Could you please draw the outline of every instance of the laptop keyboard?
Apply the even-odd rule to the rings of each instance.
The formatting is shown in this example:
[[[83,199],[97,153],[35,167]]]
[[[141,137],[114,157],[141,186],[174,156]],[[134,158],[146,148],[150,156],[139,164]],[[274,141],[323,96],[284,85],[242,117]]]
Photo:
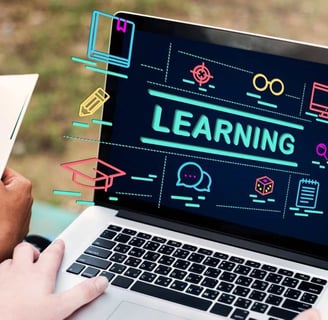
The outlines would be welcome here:
[[[293,319],[296,315],[312,306],[317,300],[327,283],[326,280],[299,273],[235,256],[198,247],[188,244],[121,227],[117,225],[110,225],[100,235],[66,271],[86,278],[101,275],[106,276],[112,285],[149,295],[236,320],[256,320],[256,315],[266,315],[268,319]]]

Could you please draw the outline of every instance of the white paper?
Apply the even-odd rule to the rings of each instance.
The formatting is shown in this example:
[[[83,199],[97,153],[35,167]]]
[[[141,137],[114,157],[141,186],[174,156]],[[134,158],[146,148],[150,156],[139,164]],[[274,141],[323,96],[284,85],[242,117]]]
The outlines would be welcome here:
[[[0,175],[2,176],[13,146],[24,116],[38,78],[38,74],[26,74],[22,75],[4,75],[0,76],[0,151]]]

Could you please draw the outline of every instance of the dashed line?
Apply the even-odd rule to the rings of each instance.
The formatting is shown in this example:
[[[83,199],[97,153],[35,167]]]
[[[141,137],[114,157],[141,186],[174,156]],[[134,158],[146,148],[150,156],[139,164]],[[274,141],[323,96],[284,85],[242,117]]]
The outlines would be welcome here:
[[[167,156],[165,156],[164,160],[163,169],[161,183],[159,197],[158,204],[158,208],[160,208],[161,201],[163,188],[164,182],[165,171],[166,169]]]
[[[169,49],[167,62],[166,69],[165,78],[165,82],[167,82],[168,72],[170,60],[171,54],[172,43],[170,43]]]
[[[302,96],[301,101],[300,113],[299,114],[301,117],[303,108],[305,94],[306,88],[306,83],[304,83]]]
[[[286,198],[285,201],[283,215],[283,220],[285,217],[286,209],[287,205],[287,201],[289,192],[290,185],[291,175],[289,175],[289,178],[287,186]]]
[[[140,65],[144,67],[145,67],[159,71],[163,72],[164,70],[160,68],[148,65],[142,64]]]

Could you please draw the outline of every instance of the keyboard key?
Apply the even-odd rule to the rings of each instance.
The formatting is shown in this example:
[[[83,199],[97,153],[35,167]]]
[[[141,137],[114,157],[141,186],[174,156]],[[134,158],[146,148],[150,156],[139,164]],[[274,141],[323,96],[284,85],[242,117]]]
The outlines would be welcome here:
[[[296,273],[294,277],[298,279],[306,281],[310,280],[310,276],[304,274],[298,273]]]
[[[79,274],[85,267],[86,266],[77,263],[73,263],[67,270],[67,272],[75,274]]]
[[[238,320],[243,320],[247,319],[247,317],[249,314],[249,312],[245,310],[240,309],[236,309],[231,316],[231,319]]]
[[[172,268],[164,265],[159,265],[154,271],[154,273],[162,275],[167,275],[171,272]]]
[[[245,309],[248,309],[252,302],[251,300],[242,298],[239,297],[236,301],[234,305],[234,306]]]
[[[272,272],[276,272],[277,270],[277,268],[273,266],[264,264],[265,265],[262,265],[261,269],[267,271]]]
[[[298,289],[314,294],[320,294],[323,289],[323,286],[308,282],[304,281],[302,281],[298,287]]]
[[[307,303],[312,304],[314,304],[318,297],[317,295],[312,294],[305,292],[304,292],[300,300]]]
[[[138,258],[132,257],[128,257],[128,258],[125,262],[124,264],[128,266],[135,267],[136,267],[140,264],[142,260]]]
[[[171,255],[172,253],[175,249],[174,247],[166,245],[162,245],[158,250],[158,252],[166,255]]]
[[[81,275],[84,277],[91,278],[96,276],[100,271],[101,270],[91,267],[87,267]]]
[[[160,245],[160,243],[152,241],[147,241],[143,248],[147,250],[156,251]]]
[[[205,265],[213,267],[218,267],[216,266],[220,263],[220,259],[219,259],[212,257],[207,257],[203,263]]]
[[[110,268],[110,272],[111,270],[112,272],[120,274],[124,272],[124,271],[127,267],[123,265],[116,263]]]
[[[180,269],[185,270],[189,267],[191,263],[189,261],[181,260],[183,259],[179,259],[174,263],[173,267],[176,268]]]
[[[267,297],[267,298],[265,302],[269,304],[277,306],[281,303],[283,299],[282,297],[271,294]]]
[[[210,267],[208,268],[207,268],[204,274],[204,275],[209,277],[216,278],[220,275],[221,271],[219,269],[215,269],[215,268]]]
[[[245,262],[245,265],[255,268],[260,268],[261,264],[258,262],[253,261],[249,260]]]
[[[279,269],[278,272],[278,274],[283,275],[288,277],[292,277],[293,276],[293,272],[289,270],[283,269]]]
[[[218,280],[212,278],[206,277],[201,283],[202,286],[209,288],[215,288],[217,286],[218,282]]]
[[[109,230],[105,230],[101,233],[100,237],[108,239],[113,239],[117,234],[118,233]]]
[[[165,287],[169,286],[169,285],[172,281],[173,280],[167,277],[161,276],[160,276],[156,279],[155,284],[157,285]]]
[[[184,279],[187,274],[187,272],[182,270],[175,269],[171,272],[170,276],[173,278],[180,280]]]
[[[196,251],[197,249],[197,247],[192,245],[185,244],[181,247],[184,249],[190,251]]]
[[[253,269],[253,271],[251,272],[249,276],[253,278],[254,278],[258,279],[263,280],[267,274],[267,272],[263,270],[257,269]]]
[[[175,280],[170,287],[171,288],[179,291],[183,291],[188,285],[187,283],[182,281],[176,280]]]
[[[279,285],[273,284],[272,283],[268,289],[268,292],[274,294],[279,295],[283,295],[281,294],[285,291],[285,287]]]
[[[148,282],[151,282],[158,276],[154,274],[146,271],[144,271],[140,277],[140,281],[141,280]]]
[[[175,260],[173,257],[165,255],[163,255],[158,261],[158,263],[163,264],[168,266],[172,265]]]
[[[101,274],[101,276],[105,276],[108,280],[109,282],[114,278],[115,274],[111,273],[112,272],[103,271]]]
[[[218,291],[213,290],[209,289],[207,289],[203,292],[202,297],[212,300],[214,300],[218,297],[219,293]]]
[[[202,254],[206,256],[208,256],[212,255],[213,251],[207,249],[201,248],[199,248],[198,251],[198,253]]]
[[[117,286],[123,288],[129,288],[132,283],[133,283],[133,279],[122,276],[117,276],[111,283],[112,285]]]
[[[233,256],[232,255],[229,259],[229,261],[239,264],[243,264],[245,260],[239,257]]]
[[[123,243],[118,243],[116,247],[115,246],[114,251],[121,253],[123,253],[123,254],[128,252],[131,248],[129,245],[121,244]]]
[[[195,253],[191,253],[191,254],[188,258],[189,261],[193,262],[200,263],[204,260],[205,256],[201,254]]]
[[[255,290],[253,290],[249,296],[250,299],[258,301],[263,301],[265,299],[266,295],[267,294],[261,291]]]
[[[300,297],[301,293],[301,291],[289,288],[288,288],[284,295],[286,297],[296,300]]]
[[[236,264],[232,262],[224,261],[222,261],[219,266],[220,269],[228,271],[232,271],[234,268]]]
[[[141,247],[145,242],[145,240],[141,238],[135,237],[131,239],[128,243],[130,245],[136,247]]]
[[[294,278],[286,277],[281,284],[284,286],[285,286],[289,287],[294,288],[298,285],[299,282],[300,281]]]
[[[283,308],[290,309],[295,311],[300,312],[304,311],[312,307],[310,306],[312,305],[303,302],[299,302],[294,300],[288,299],[286,299],[282,305]]]
[[[252,285],[251,288],[256,289],[262,291],[263,291],[268,287],[269,283],[264,281],[259,280],[255,280]]]
[[[230,272],[224,271],[219,278],[221,280],[228,282],[233,282],[236,278],[237,276],[238,275]]]
[[[247,287],[250,286],[251,282],[252,284],[253,279],[248,277],[243,276],[239,276],[235,282],[236,284]]]
[[[266,278],[265,280],[272,283],[279,284],[281,281],[283,277],[280,275],[273,273],[269,273]]]
[[[116,225],[112,225],[112,224],[108,226],[107,229],[117,231],[115,232],[120,232],[122,229],[122,227]]]
[[[195,273],[200,274],[204,271],[206,267],[200,264],[194,263],[193,263],[188,270],[189,271]]]
[[[181,247],[182,243],[177,241],[171,240],[170,240],[166,243],[170,246],[177,247]]]
[[[127,256],[123,254],[119,253],[115,253],[110,257],[110,261],[121,263],[127,258]]]
[[[161,243],[165,243],[167,240],[164,238],[156,236],[153,236],[152,241],[158,242]]]
[[[151,235],[146,233],[140,232],[137,234],[137,237],[147,240],[151,238]]]
[[[94,246],[103,247],[101,248],[109,249],[109,250],[113,248],[116,244],[114,241],[112,241],[100,238],[98,238],[91,244]]]
[[[265,313],[266,309],[267,311],[268,305],[258,302],[254,302],[254,303],[251,308],[251,310],[259,313]]]
[[[222,281],[221,281],[217,288],[217,290],[229,293],[230,292],[231,292],[234,287],[234,285],[233,284]]]
[[[218,303],[216,303],[210,311],[210,312],[224,317],[228,317],[228,316],[231,312],[234,309],[230,306]]]
[[[187,289],[186,292],[187,293],[198,296],[199,295],[200,295],[203,290],[203,288],[199,286],[191,284]]]
[[[178,249],[174,252],[173,256],[177,258],[184,259],[186,259],[190,253],[190,251],[179,249]]]
[[[102,269],[107,269],[111,264],[111,262],[106,260],[105,260],[95,257],[90,256],[83,254],[77,259],[77,263],[78,262],[95,267]]]
[[[268,315],[279,318],[286,320],[291,320],[295,318],[298,314],[298,313],[291,311],[283,309],[273,306],[269,309],[268,314]]]
[[[218,258],[224,260],[228,259],[229,256],[226,254],[218,252],[215,252],[213,256],[216,258]]]
[[[129,235],[136,235],[137,233],[137,231],[130,229],[126,228],[122,230],[122,233]]]
[[[157,266],[156,263],[149,261],[143,261],[141,265],[140,264],[140,269],[148,271],[151,271]]]
[[[129,268],[128,268],[126,272],[125,271],[124,275],[134,278],[136,278],[140,275],[141,271],[137,269],[131,267]]]
[[[219,298],[218,301],[224,303],[228,304],[232,304],[233,302],[236,298],[235,296],[225,293],[222,293]]]
[[[132,248],[129,253],[129,255],[140,258],[140,257],[144,256],[143,255],[146,251],[144,249],[138,248]]]
[[[156,252],[150,251],[148,253],[147,251],[143,257],[143,259],[155,262],[160,256],[160,254]]]
[[[325,286],[327,284],[327,280],[326,280],[319,278],[315,277],[311,279],[311,282],[317,284]]]
[[[114,239],[115,241],[123,243],[127,243],[131,238],[131,236],[130,235],[122,234],[118,234]]]
[[[190,282],[194,284],[197,284],[201,282],[199,281],[201,281],[203,277],[199,275],[191,273],[185,278],[185,281]]]
[[[246,297],[249,293],[251,289],[244,287],[240,286],[236,286],[232,293],[239,296]]]
[[[198,297],[185,294],[181,292],[176,291],[161,287],[150,284],[137,281],[131,288],[131,290],[141,293],[147,294],[151,296],[159,298],[184,305],[190,307],[206,311],[210,306],[212,302]]]
[[[251,268],[247,266],[241,265],[237,265],[237,266],[234,270],[235,273],[243,275],[248,275],[248,274],[251,270]]]

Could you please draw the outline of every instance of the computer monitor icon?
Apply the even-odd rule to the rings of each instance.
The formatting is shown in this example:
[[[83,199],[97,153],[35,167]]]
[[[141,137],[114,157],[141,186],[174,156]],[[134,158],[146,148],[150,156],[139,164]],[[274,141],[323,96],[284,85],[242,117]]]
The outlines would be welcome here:
[[[316,82],[313,83],[311,98],[309,110],[316,112],[320,118],[328,119],[328,85],[323,84]]]
[[[100,11],[94,10],[92,14],[90,28],[87,53],[89,59],[97,61],[104,63],[126,68],[130,67],[132,51],[134,36],[135,28],[135,24],[131,21],[117,17],[113,15]],[[120,37],[122,40],[127,42],[126,50],[118,53],[114,52],[109,53],[105,51],[97,49],[97,34],[99,30],[99,23],[101,19],[106,19],[112,21],[112,33],[115,33],[115,37]]]

